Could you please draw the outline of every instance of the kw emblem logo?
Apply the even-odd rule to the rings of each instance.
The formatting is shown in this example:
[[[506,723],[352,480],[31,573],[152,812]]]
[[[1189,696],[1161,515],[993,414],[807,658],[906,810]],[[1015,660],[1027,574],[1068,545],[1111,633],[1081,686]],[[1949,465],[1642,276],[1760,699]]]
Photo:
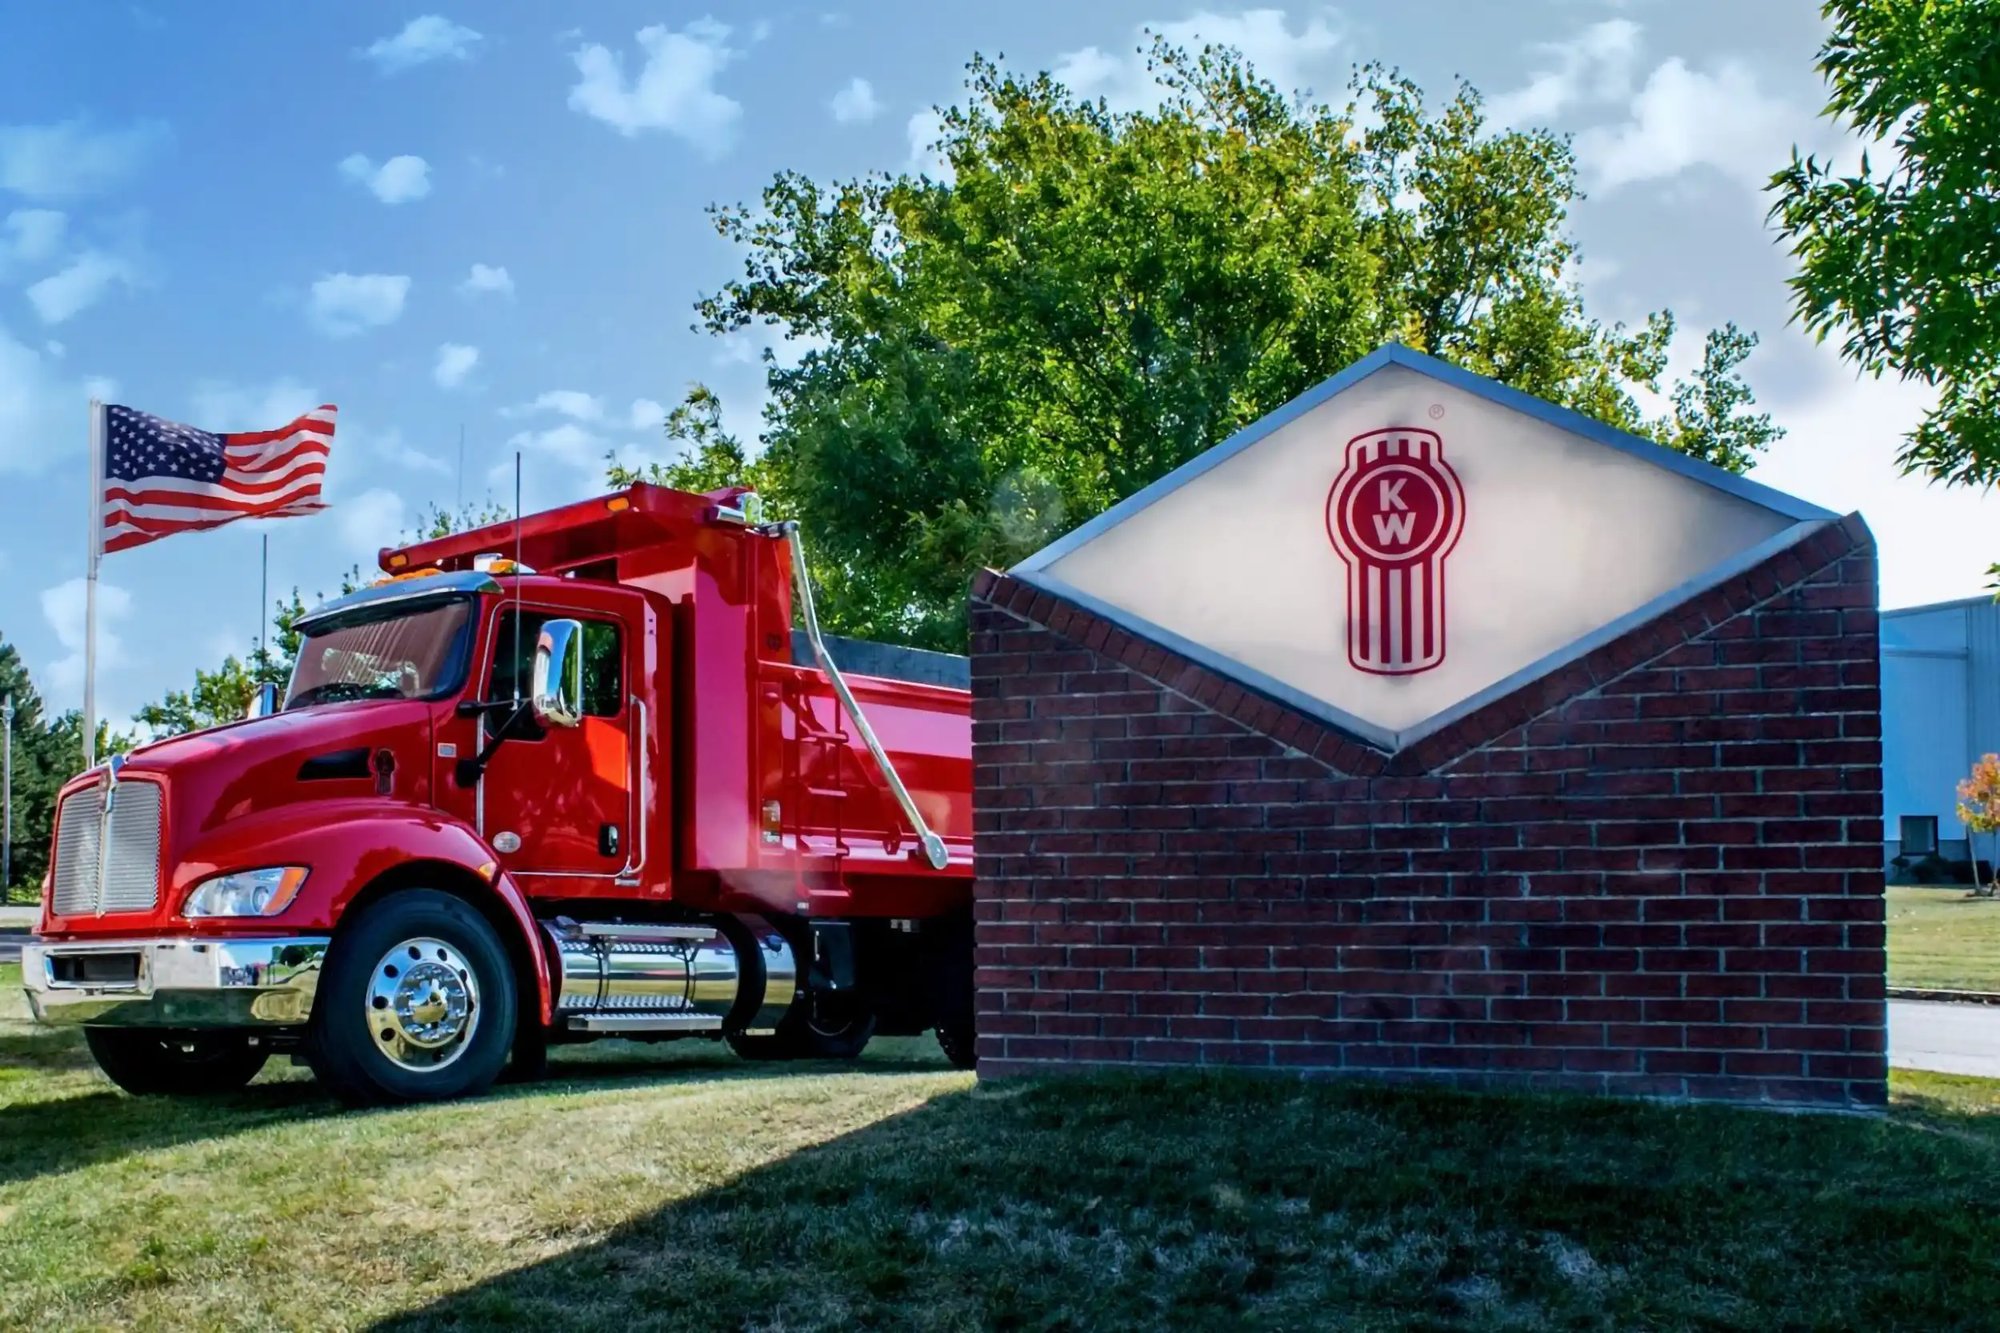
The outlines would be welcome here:
[[[1444,661],[1446,642],[1444,563],[1457,542],[1464,520],[1464,494],[1458,478],[1444,460],[1441,437],[1426,428],[1388,428],[1356,437],[1347,444],[1345,464],[1327,499],[1327,528],[1333,544],[1346,566],[1348,578],[1348,656],[1353,667],[1372,674],[1401,675],[1428,671]]]

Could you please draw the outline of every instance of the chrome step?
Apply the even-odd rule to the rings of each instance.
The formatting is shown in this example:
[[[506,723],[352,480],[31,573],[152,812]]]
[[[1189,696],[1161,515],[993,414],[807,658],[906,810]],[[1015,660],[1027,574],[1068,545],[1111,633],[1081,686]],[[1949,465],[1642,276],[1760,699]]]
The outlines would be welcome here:
[[[674,1013],[598,1013],[574,1015],[569,1018],[568,1026],[573,1030],[607,1033],[632,1032],[686,1032],[719,1031],[724,1023],[721,1017],[707,1014],[678,1012]]]
[[[573,923],[570,928],[576,937],[638,943],[667,943],[685,941],[708,941],[718,934],[713,926],[634,923]]]

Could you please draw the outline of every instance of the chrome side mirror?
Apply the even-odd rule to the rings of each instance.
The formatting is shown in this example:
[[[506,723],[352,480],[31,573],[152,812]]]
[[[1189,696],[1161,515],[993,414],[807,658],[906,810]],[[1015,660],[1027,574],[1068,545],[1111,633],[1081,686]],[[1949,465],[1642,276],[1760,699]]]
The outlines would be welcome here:
[[[257,685],[252,699],[246,712],[246,718],[258,718],[272,715],[279,711],[281,699],[279,688],[275,683],[264,682]]]
[[[583,638],[581,623],[572,619],[553,619],[543,623],[537,638],[532,667],[530,703],[535,721],[544,727],[574,727],[580,724],[583,713]]]

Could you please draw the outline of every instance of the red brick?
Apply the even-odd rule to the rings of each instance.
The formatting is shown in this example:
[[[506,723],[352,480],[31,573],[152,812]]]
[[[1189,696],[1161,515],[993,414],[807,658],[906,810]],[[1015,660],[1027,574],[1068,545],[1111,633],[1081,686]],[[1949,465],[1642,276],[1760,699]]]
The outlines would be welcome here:
[[[1862,524],[1828,524],[1778,556],[1391,757],[1019,580],[985,571],[975,580],[972,620],[982,1059],[993,1076],[1072,1064],[1249,1064],[1486,1082],[1513,1079],[1626,1093],[1871,1106],[1884,1100],[1879,703],[1872,547]]]

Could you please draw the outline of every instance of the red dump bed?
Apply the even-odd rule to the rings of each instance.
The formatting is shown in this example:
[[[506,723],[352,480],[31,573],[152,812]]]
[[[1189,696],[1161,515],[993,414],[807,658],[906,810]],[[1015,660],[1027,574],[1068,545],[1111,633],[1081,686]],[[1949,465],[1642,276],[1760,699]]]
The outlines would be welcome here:
[[[817,915],[928,917],[969,904],[972,848],[969,693],[949,685],[848,673],[850,688],[925,822],[945,843],[949,864],[933,868],[829,680],[794,639],[791,536],[746,525],[732,509],[741,491],[699,496],[643,484],[606,497],[463,533],[381,553],[385,571],[470,570],[483,556],[513,559],[536,572],[518,581],[548,597],[550,577],[568,581],[573,596],[591,596],[580,584],[612,585],[641,595],[648,647],[646,833],[671,855],[649,858],[648,894],[666,893],[689,906],[728,911],[772,909]],[[946,679],[956,659],[925,653],[926,674]]]

